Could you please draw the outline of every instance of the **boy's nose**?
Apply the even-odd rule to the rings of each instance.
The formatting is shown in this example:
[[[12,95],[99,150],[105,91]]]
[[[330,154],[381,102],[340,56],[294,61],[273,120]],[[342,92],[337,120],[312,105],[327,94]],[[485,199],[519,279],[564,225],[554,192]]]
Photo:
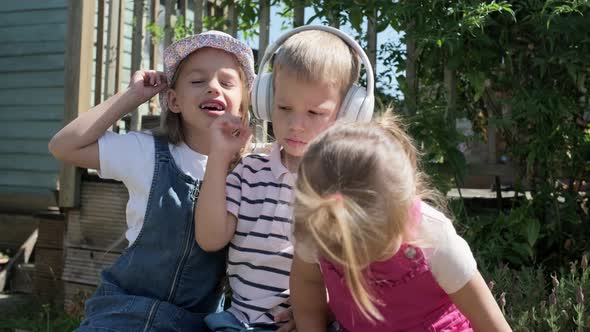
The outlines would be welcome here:
[[[291,118],[290,125],[290,129],[293,131],[302,131],[305,127],[306,125],[305,120],[303,117],[299,116],[294,116]]]

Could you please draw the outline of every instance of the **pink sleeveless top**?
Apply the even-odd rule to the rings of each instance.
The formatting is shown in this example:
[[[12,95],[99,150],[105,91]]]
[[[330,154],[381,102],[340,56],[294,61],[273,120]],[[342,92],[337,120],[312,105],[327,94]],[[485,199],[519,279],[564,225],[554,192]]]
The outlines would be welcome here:
[[[346,285],[344,275],[341,268],[320,257],[319,261],[324,280],[329,296],[329,305],[337,320],[345,332],[391,332],[396,331],[417,332],[425,331],[440,332],[473,331],[467,318],[458,310],[449,297],[438,284],[430,270],[423,252],[419,247],[403,244],[395,255],[388,260],[372,263],[365,271],[365,277],[373,292],[384,305],[377,307],[385,320],[373,323],[365,318],[357,307]],[[419,207],[413,209],[412,214],[419,216]]]

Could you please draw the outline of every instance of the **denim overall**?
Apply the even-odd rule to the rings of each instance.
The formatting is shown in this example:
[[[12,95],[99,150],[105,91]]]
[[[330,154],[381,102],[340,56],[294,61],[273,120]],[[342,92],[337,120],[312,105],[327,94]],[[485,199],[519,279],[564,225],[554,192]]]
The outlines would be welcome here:
[[[449,297],[440,287],[429,269],[423,252],[420,248],[404,244],[393,257],[385,261],[375,262],[371,264],[366,274],[370,286],[384,306],[376,306],[384,317],[384,321],[374,324],[365,318],[357,307],[348,288],[341,268],[320,257],[320,264],[323,276],[330,298],[330,307],[343,330],[347,332],[380,332],[384,331],[393,332],[397,331],[412,332],[469,332],[473,331],[469,322],[453,303]]]
[[[85,319],[77,331],[116,331],[120,332],[153,331],[183,331],[189,332],[209,331],[203,321],[204,317],[218,309],[223,299],[219,285],[225,271],[226,255],[225,249],[214,253],[205,253],[195,242],[193,212],[201,183],[181,171],[176,165],[165,140],[155,137],[155,169],[143,226],[138,237],[132,245],[124,251],[112,267],[105,269],[101,275],[101,283],[96,292],[86,303],[85,312]]]

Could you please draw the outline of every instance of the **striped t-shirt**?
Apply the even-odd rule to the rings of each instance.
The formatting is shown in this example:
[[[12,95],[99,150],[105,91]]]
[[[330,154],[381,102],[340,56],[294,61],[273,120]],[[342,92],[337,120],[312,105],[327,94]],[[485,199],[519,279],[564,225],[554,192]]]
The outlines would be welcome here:
[[[227,197],[227,211],[237,217],[237,228],[229,247],[228,273],[232,296],[230,311],[240,320],[247,323],[272,323],[276,314],[290,306],[286,303],[289,297],[289,277],[293,252],[293,246],[291,242],[292,226],[292,209],[291,204],[293,196],[292,190],[295,180],[295,174],[289,172],[287,168],[281,163],[280,146],[274,143],[270,155],[255,154],[246,156],[227,177],[226,193]]]

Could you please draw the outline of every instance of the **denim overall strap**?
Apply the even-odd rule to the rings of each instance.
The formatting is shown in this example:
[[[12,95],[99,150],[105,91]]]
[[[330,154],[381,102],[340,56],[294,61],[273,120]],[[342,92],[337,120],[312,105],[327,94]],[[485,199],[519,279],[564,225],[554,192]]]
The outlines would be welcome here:
[[[143,226],[140,233],[134,243],[126,249],[113,266],[102,272],[102,283],[94,297],[88,301],[86,311],[89,326],[100,326],[116,331],[207,331],[202,321],[204,315],[217,311],[221,298],[219,284],[224,274],[226,254],[225,250],[212,253],[205,252],[196,244],[194,230],[194,208],[201,182],[182,172],[176,165],[168,147],[168,142],[161,138],[155,137],[155,169]],[[97,324],[92,324],[92,317],[102,317]]]

